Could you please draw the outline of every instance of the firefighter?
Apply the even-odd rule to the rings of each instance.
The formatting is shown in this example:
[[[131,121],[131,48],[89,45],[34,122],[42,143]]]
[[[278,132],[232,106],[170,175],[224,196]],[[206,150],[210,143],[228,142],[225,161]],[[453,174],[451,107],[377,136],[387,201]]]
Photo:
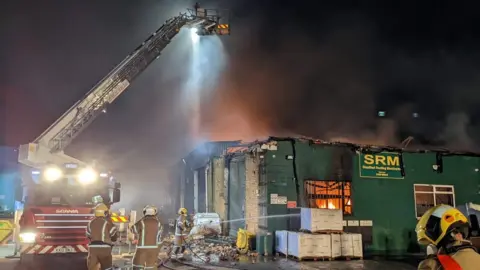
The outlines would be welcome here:
[[[187,209],[181,207],[178,211],[178,215],[179,215],[176,221],[175,228],[175,235],[173,251],[173,256],[176,258],[182,258],[185,250],[185,239],[187,238],[188,234],[188,229],[190,228],[190,224],[187,218]]]
[[[110,208],[110,204],[105,204],[104,201],[103,197],[101,195],[97,195],[93,197],[92,198],[92,202],[94,206],[98,206],[100,204],[104,204],[109,210]]]
[[[92,198],[92,203],[96,206],[101,203],[104,203],[104,201],[101,195],[97,195],[93,197]]]
[[[87,227],[86,234],[90,241],[88,253],[87,264],[88,269],[91,270],[98,269],[98,264],[100,264],[100,269],[102,270],[111,269],[113,264],[112,259],[112,251],[113,243],[118,239],[118,231],[117,229],[110,219],[106,219],[109,212],[108,207],[104,204],[98,204],[94,209],[94,219],[89,222]]]
[[[131,230],[137,239],[137,247],[132,264],[134,269],[156,269],[158,260],[159,246],[161,242],[161,236],[163,229],[160,221],[157,217],[158,211],[156,207],[148,205],[143,209],[143,217],[131,227]]]
[[[467,218],[458,210],[448,205],[437,205],[426,212],[420,219],[416,227],[417,238],[419,245],[427,245],[427,258],[420,263],[418,267],[419,270],[456,269],[471,270],[478,269],[480,262],[480,256],[470,242],[464,239],[468,236],[469,224]]]

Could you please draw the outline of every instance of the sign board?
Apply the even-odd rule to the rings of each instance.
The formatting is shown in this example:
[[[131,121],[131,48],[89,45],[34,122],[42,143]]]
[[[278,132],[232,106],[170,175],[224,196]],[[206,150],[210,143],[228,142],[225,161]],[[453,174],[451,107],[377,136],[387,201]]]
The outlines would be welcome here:
[[[396,179],[404,179],[401,172],[400,157],[398,153],[382,152],[384,153],[377,153],[373,154],[361,153],[359,155],[359,173],[360,177],[365,178],[373,178]]]
[[[286,205],[287,203],[287,197],[285,196],[278,196],[277,199],[277,204],[282,204]]]
[[[359,225],[359,221],[357,220],[348,220],[347,222],[347,226],[350,226],[348,227],[353,226],[358,227]]]
[[[66,163],[65,166],[65,168],[70,168],[75,169],[73,168],[78,168],[78,164],[72,163]]]
[[[286,205],[287,203],[287,197],[285,196],[280,196],[277,194],[270,194],[270,204],[281,204]]]
[[[372,227],[373,225],[373,221],[371,220],[360,220],[360,226],[367,227]]]
[[[297,206],[297,202],[295,201],[287,201],[287,208],[296,208]]]

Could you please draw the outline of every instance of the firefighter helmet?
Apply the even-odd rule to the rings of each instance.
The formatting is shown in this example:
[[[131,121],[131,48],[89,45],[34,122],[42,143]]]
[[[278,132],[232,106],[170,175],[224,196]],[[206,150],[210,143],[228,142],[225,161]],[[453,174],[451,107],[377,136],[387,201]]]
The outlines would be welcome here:
[[[181,215],[185,215],[186,217],[187,213],[188,213],[186,208],[181,208],[178,210],[178,214]]]
[[[94,208],[94,211],[95,217],[104,217],[108,215],[109,214],[109,210],[107,206],[104,204],[102,203],[98,205]]]
[[[156,215],[158,211],[156,207],[154,206],[149,205],[145,206],[143,210],[143,214],[147,216],[154,216]]]
[[[102,196],[98,195],[97,195],[93,197],[92,196],[92,201],[94,205],[96,205],[100,203],[103,203],[104,201]]]
[[[444,240],[449,238],[453,240],[451,233],[462,233],[465,238],[468,233],[468,219],[457,209],[448,205],[438,205],[425,212],[416,225],[417,240],[420,245],[425,245],[432,244],[436,246],[442,245],[442,240],[445,244]]]

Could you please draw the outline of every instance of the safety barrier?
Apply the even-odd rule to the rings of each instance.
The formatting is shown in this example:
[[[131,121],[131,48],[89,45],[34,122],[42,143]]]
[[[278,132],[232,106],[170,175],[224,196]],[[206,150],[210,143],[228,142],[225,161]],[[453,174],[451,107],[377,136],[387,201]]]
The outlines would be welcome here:
[[[126,212],[125,208],[121,208],[117,213],[112,213],[112,220],[118,228],[119,232],[119,237],[117,241],[118,247],[114,249],[113,254],[118,255],[126,256],[133,254],[135,247],[132,242],[134,239],[133,233],[129,230],[130,226],[134,225],[136,222],[136,211],[130,211],[130,215],[126,215],[125,216]]]
[[[0,244],[2,244],[2,245],[11,243],[14,241],[15,231],[15,226],[14,219],[0,219]]]
[[[129,219],[128,216],[122,215],[120,213],[120,215],[116,213],[112,213],[111,217],[111,221],[115,223],[129,223]]]

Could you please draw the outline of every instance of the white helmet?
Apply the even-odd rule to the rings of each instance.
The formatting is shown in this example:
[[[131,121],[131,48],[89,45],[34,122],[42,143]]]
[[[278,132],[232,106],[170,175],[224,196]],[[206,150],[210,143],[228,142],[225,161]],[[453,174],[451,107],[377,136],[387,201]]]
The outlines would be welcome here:
[[[156,207],[154,206],[149,205],[145,206],[143,210],[143,214],[146,216],[154,216],[156,215],[158,211]]]

